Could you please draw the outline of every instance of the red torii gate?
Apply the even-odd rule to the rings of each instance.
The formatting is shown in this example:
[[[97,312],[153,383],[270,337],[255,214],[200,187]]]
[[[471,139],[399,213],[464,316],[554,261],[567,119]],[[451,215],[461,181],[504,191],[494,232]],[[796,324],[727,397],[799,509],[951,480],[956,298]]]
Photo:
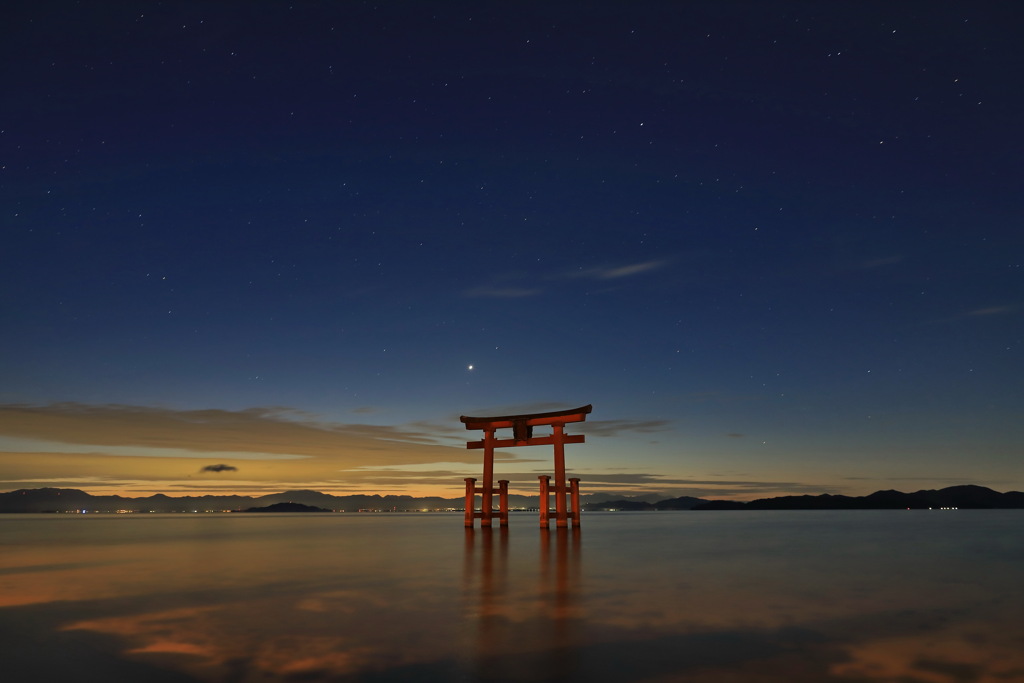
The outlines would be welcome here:
[[[499,488],[494,488],[493,475],[494,448],[550,444],[554,446],[554,483],[556,527],[567,527],[570,518],[574,527],[580,526],[579,478],[570,478],[567,488],[565,476],[564,445],[570,443],[584,443],[585,435],[565,435],[564,424],[584,421],[593,408],[591,404],[574,409],[542,413],[488,417],[459,417],[468,430],[484,430],[484,440],[467,442],[468,449],[484,449],[484,465],[482,486],[476,486],[476,478],[466,478],[465,509],[465,527],[472,528],[476,518],[481,519],[481,527],[490,527],[493,516],[492,499],[494,492],[499,494],[499,520],[501,526],[508,526],[508,480],[499,480]],[[550,475],[540,475],[540,527],[549,528],[549,511]],[[533,437],[533,427],[542,425],[552,425],[552,435]],[[512,439],[495,439],[495,430],[510,427],[513,431]],[[481,510],[475,510],[475,493],[481,493]],[[571,511],[567,511],[566,500],[567,489],[571,497]]]

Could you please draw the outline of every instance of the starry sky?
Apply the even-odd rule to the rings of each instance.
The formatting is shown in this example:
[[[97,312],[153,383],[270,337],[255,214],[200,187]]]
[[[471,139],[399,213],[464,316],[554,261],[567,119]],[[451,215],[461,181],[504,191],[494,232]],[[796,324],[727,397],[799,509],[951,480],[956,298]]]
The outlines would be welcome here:
[[[32,2],[7,4],[0,33],[0,490],[57,486],[120,494],[268,493],[287,489],[456,496],[481,464],[458,417],[595,407],[585,424],[567,427],[588,442],[567,447],[567,468],[586,492],[746,499],[802,492],[860,494],[974,483],[1002,490],[1024,490],[1024,274],[1021,13],[1015,2],[627,2]],[[535,493],[537,475],[552,472],[548,447],[503,450],[495,469],[518,493]]]

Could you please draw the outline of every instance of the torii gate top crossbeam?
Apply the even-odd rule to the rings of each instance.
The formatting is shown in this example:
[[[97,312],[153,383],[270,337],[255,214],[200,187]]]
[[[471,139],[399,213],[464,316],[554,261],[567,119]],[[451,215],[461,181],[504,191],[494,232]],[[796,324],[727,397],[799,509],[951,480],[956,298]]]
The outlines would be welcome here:
[[[583,443],[586,438],[582,435],[562,435],[561,428],[568,423],[585,421],[586,417],[592,410],[592,405],[588,405],[568,410],[529,414],[486,417],[477,417],[461,416],[460,420],[466,425],[467,430],[481,429],[491,434],[491,447],[504,447],[561,443]],[[533,437],[533,426],[550,425],[557,426],[557,436]],[[513,428],[513,439],[493,439],[493,431],[504,428]],[[486,448],[487,441],[467,442],[467,448],[472,449]]]
[[[518,424],[524,423],[528,426],[562,424],[585,421],[586,417],[592,410],[592,405],[588,405],[568,410],[540,413],[516,415],[487,417],[477,417],[461,416],[459,420],[466,425],[467,430],[495,428],[513,428]]]

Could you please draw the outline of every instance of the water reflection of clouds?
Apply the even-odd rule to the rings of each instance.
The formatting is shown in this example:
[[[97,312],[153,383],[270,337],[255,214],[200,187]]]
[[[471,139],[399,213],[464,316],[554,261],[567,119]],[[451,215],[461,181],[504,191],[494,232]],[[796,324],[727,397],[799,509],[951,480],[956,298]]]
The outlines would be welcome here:
[[[182,673],[199,680],[398,680],[405,678],[573,681],[613,676],[625,680],[746,681],[919,681],[923,683],[990,682],[1024,679],[1024,633],[1020,627],[1019,552],[977,556],[955,562],[964,544],[942,539],[917,526],[902,531],[923,536],[901,548],[873,535],[800,521],[799,527],[722,517],[696,519],[678,515],[611,518],[592,515],[583,530],[537,531],[535,519],[513,518],[513,529],[463,531],[456,516],[312,520],[199,518],[137,521],[72,547],[9,543],[0,563],[0,626],[32,646],[3,652],[4,660],[27,662],[33,647],[40,658],[86,645],[99,653],[92,666],[135,666]],[[673,524],[652,535],[650,524]],[[1002,535],[1013,525],[988,530]]]
[[[1009,631],[998,631],[989,623],[964,624],[962,629],[930,633],[925,636],[915,635],[873,640],[853,645],[845,651],[850,660],[835,665],[831,671],[836,675],[854,680],[881,681],[913,680],[925,683],[957,683],[964,680],[979,683],[1001,683],[1024,680],[1024,639],[1020,634],[1020,623],[1007,624]]]
[[[292,677],[315,680],[421,665],[433,661],[447,646],[445,619],[434,624],[430,604],[401,590],[390,591],[387,597],[376,591],[331,591],[304,596],[285,590],[279,594],[160,610],[138,612],[70,622],[63,629],[116,636],[127,658],[184,671],[200,680],[287,680]],[[198,596],[182,596],[182,600],[198,602]]]
[[[194,607],[72,623],[66,629],[91,631],[118,636],[124,644],[126,656],[184,671],[200,680],[257,680],[261,679],[282,680],[294,675],[344,675],[369,667],[373,658],[368,650],[340,635],[311,632],[306,628],[295,628],[286,611],[264,615],[254,614],[253,605],[224,605],[215,607]],[[283,620],[268,638],[267,619]],[[259,608],[280,607],[260,601]]]

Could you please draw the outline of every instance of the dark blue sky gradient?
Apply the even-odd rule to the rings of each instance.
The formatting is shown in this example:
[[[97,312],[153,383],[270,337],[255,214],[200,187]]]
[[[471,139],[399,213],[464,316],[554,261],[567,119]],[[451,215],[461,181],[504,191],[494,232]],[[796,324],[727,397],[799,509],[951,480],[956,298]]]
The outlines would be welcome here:
[[[121,3],[21,2],[3,12],[0,263],[0,400],[11,411],[27,405],[50,419],[107,405],[165,411],[270,409],[269,418],[315,423],[339,435],[370,425],[457,447],[464,436],[457,415],[594,405],[589,444],[571,449],[568,465],[595,491],[601,478],[625,492],[745,496],[784,492],[847,492],[979,482],[1001,490],[1024,488],[1022,405],[1022,70],[1018,8],[1012,3],[645,2],[641,3]],[[88,482],[29,467],[55,444],[102,453],[113,438],[30,427],[16,414],[0,424],[11,473],[0,487],[57,484],[123,490],[142,488],[142,474]],[[244,464],[234,473],[152,487],[357,488],[342,467],[335,478],[300,479],[283,469],[256,480]],[[414,492],[451,485],[452,497],[475,460],[454,448],[451,457],[410,455],[409,464],[441,463],[435,482],[367,481],[363,488]],[[506,469],[533,482],[549,455],[528,451]]]

